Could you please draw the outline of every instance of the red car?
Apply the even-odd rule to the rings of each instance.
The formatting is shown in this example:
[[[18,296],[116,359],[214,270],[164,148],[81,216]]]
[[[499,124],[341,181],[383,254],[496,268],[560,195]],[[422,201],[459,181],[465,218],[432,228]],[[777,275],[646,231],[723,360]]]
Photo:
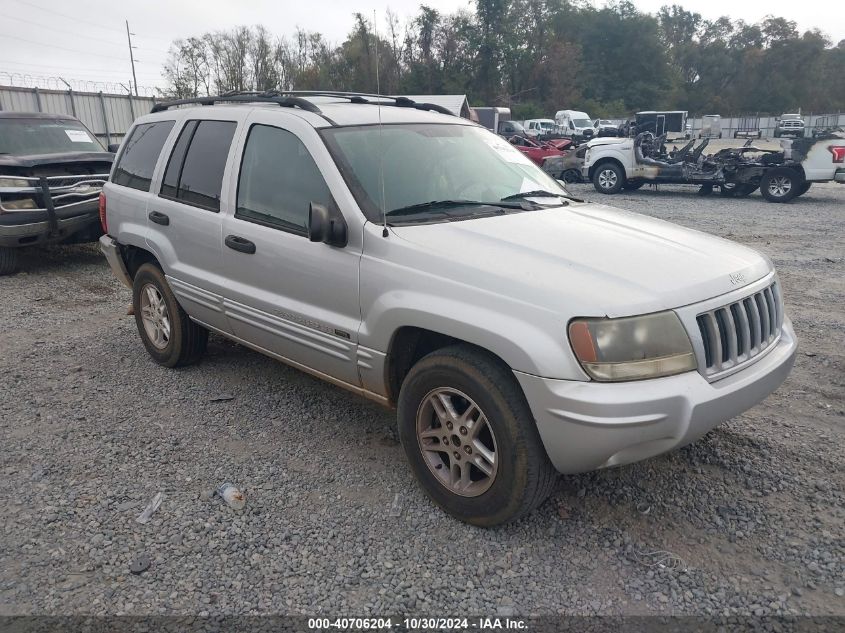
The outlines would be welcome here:
[[[537,142],[527,138],[519,136],[514,136],[509,139],[510,143],[525,154],[535,163],[539,166],[542,166],[545,159],[551,156],[560,156],[564,153],[560,150],[572,143],[569,139],[558,139],[564,143],[563,148],[559,148],[549,142]]]

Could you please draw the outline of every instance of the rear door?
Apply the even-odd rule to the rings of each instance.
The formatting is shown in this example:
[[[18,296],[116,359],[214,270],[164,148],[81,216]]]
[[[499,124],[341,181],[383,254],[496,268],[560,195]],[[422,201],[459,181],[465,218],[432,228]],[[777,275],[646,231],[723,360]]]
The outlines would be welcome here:
[[[220,210],[221,196],[226,195],[223,176],[229,160],[238,124],[212,112],[204,113],[202,120],[190,118],[190,113],[185,116],[160,179],[158,195],[150,200],[147,210],[150,247],[161,262],[171,287],[187,313],[202,323],[224,331],[229,330],[222,303],[225,276],[221,259],[222,225]]]
[[[242,141],[237,174],[232,177],[233,210],[224,217],[222,264],[228,277],[225,289],[225,308],[235,336],[291,362],[353,386],[359,385],[356,351],[360,316],[358,281],[363,226],[355,221],[348,200],[352,199],[321,140],[312,126],[295,117],[282,118],[257,108]],[[310,202],[340,210],[348,220],[350,242],[343,248],[310,242],[306,231]]]
[[[122,244],[143,247],[147,246],[146,239],[147,227],[146,212],[155,170],[162,151],[175,125],[174,120],[161,120],[148,123],[141,123],[133,127],[123,144],[109,179],[104,188],[108,203],[109,232]]]

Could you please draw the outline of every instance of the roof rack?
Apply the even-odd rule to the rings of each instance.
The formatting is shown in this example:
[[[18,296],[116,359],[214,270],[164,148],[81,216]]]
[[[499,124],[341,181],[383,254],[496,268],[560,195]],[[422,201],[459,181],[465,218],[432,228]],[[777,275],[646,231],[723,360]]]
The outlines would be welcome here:
[[[162,102],[155,105],[150,112],[160,112],[176,106],[193,104],[198,105],[211,105],[224,102],[275,103],[283,107],[296,107],[317,114],[322,114],[320,108],[305,97],[328,97],[346,99],[355,104],[367,104],[414,108],[419,110],[432,111],[453,116],[453,112],[444,107],[437,104],[416,102],[406,97],[394,97],[385,95],[351,92],[329,91],[231,91],[218,96],[191,98]]]
[[[297,107],[320,115],[321,109],[311,102],[295,96],[285,96],[264,92],[240,92],[236,93],[227,93],[217,96],[190,98],[162,102],[155,104],[150,113],[165,111],[172,107],[184,105],[202,105],[207,106],[222,102],[275,103],[282,107]]]

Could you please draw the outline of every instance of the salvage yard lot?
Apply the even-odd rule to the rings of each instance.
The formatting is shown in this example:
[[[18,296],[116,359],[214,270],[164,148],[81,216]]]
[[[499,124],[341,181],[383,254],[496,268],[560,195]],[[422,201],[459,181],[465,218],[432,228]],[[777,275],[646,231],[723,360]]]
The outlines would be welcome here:
[[[0,385],[0,469],[4,482],[0,563],[0,613],[272,613],[385,615],[407,613],[430,615],[592,613],[824,613],[845,614],[845,480],[842,439],[845,410],[845,186],[817,185],[791,205],[766,204],[757,192],[745,200],[697,197],[694,188],[669,186],[603,197],[587,185],[574,185],[575,195],[676,222],[749,245],[769,255],[777,267],[800,345],[795,370],[782,387],[761,404],[680,451],[631,466],[562,479],[552,498],[530,517],[499,529],[483,530],[457,522],[435,508],[415,484],[396,439],[395,414],[218,337],[212,337],[207,357],[197,366],[175,371],[156,366],[146,355],[127,310],[130,292],[116,281],[93,246],[31,251],[22,257],[22,274],[0,279]],[[205,492],[228,480],[246,491],[247,507],[239,514]],[[148,500],[161,490],[165,500],[146,526],[134,521]],[[130,575],[129,564],[142,553],[152,558],[151,568],[141,575]],[[401,513],[390,513],[397,494]]]

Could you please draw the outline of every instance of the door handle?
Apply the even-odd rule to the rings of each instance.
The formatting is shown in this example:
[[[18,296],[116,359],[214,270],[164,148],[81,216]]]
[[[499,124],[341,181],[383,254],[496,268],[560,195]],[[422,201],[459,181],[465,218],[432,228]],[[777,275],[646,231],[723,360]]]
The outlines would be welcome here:
[[[165,226],[169,225],[169,216],[166,215],[157,211],[152,211],[148,214],[148,218],[153,222]]]
[[[252,242],[239,236],[233,235],[229,235],[224,239],[226,246],[234,250],[248,254],[254,254],[256,251],[256,245]]]

